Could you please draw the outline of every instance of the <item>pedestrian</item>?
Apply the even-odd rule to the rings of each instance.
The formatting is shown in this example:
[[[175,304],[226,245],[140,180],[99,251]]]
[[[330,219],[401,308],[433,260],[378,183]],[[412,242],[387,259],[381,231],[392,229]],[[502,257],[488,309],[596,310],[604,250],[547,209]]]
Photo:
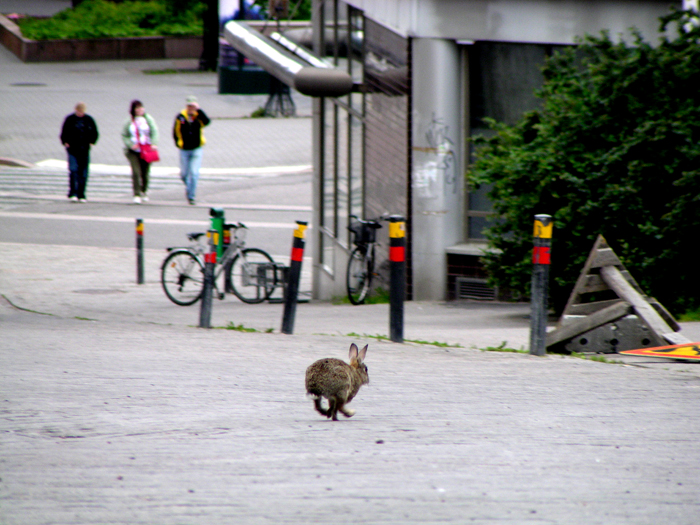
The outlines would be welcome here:
[[[186,195],[190,205],[195,205],[196,191],[203,154],[202,147],[205,143],[203,128],[209,124],[210,120],[206,114],[200,107],[195,96],[189,96],[186,100],[186,107],[176,116],[173,129],[173,135],[176,145],[180,150],[180,158],[181,178],[186,187]]]
[[[98,130],[95,120],[89,115],[85,113],[86,105],[82,102],[78,102],[75,107],[75,111],[66,117],[63,124],[60,139],[67,151],[69,175],[69,187],[68,198],[72,201],[86,202],[86,190],[88,174],[90,146],[95,144],[99,138]]]
[[[138,100],[132,100],[130,108],[130,116],[125,123],[122,130],[122,137],[125,147],[125,154],[131,166],[132,172],[133,202],[137,204],[148,201],[149,176],[151,163],[159,158],[152,159],[150,151],[157,153],[157,147],[159,136],[157,125],[152,116],[146,112],[142,102]]]

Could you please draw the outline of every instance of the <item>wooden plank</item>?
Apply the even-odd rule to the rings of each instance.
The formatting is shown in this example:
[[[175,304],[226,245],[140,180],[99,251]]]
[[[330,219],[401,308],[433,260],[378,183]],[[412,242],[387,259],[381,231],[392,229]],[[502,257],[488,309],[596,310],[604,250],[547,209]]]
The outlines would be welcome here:
[[[670,332],[661,335],[665,340],[673,345],[680,345],[684,344],[691,343],[691,340],[680,334],[676,332]]]
[[[573,305],[580,302],[580,291],[585,285],[592,264],[598,251],[608,247],[607,243],[602,235],[598,235],[598,236],[583,268],[572,291],[565,307],[562,315],[570,315],[573,313],[569,310]]]
[[[546,346],[549,347],[567,340],[605,324],[625,316],[631,311],[631,305],[627,302],[621,301],[614,304],[574,322],[559,327],[553,331],[546,334]]]
[[[612,249],[608,247],[609,248],[604,248],[598,249],[592,262],[590,268],[598,268],[608,266],[622,266],[622,263]]]
[[[594,313],[607,307],[624,301],[618,298],[604,301],[600,301],[588,303],[583,303],[575,304],[570,307],[568,315],[589,315]]]
[[[590,274],[587,275],[582,288],[578,290],[578,293],[581,294],[597,292],[602,291],[609,290],[609,286],[605,283],[599,275]]]
[[[603,279],[621,298],[631,304],[637,314],[657,336],[669,340],[663,335],[674,332],[658,313],[640,293],[625,279],[617,268],[613,266],[601,267],[601,275]]]
[[[664,320],[672,329],[675,333],[681,330],[680,326],[676,320],[665,307],[654,298],[649,298],[650,303]]]

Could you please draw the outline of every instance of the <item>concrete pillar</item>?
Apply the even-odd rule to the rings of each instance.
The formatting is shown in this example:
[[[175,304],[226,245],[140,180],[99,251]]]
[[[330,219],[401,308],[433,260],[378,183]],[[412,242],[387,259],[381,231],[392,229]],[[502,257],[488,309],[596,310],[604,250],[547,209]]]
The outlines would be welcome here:
[[[443,39],[423,38],[413,38],[412,43],[412,98],[413,102],[412,127],[412,197],[413,206],[411,236],[412,246],[413,291],[415,300],[443,300],[446,296],[446,248],[463,240],[464,184],[462,154],[462,123],[460,53],[455,42]]]

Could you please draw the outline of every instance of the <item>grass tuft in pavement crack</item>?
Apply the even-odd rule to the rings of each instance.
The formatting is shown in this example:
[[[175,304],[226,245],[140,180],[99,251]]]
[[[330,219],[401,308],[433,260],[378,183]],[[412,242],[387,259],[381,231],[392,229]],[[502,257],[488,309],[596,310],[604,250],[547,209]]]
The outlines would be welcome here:
[[[459,344],[452,344],[443,342],[435,341],[416,340],[410,339],[404,339],[404,342],[408,342],[416,344],[420,344],[434,346],[444,348],[463,348],[463,346]],[[375,339],[379,341],[390,341],[390,338],[387,336],[379,334],[375,335],[364,334],[360,334],[353,332],[347,334],[348,337],[371,338]]]
[[[263,331],[250,327],[246,327],[242,324],[237,325],[233,322],[229,322],[228,326],[222,327],[215,327],[221,329],[237,331],[247,333],[274,333],[274,328],[269,328]]]
[[[2,294],[0,294],[1,297],[12,307],[21,311],[42,315],[52,316],[56,317],[56,315],[51,313],[42,312],[26,308],[24,308],[13,303],[6,295]]]
[[[527,354],[528,352],[523,349],[516,349],[507,347],[507,341],[503,341],[500,346],[494,347],[493,346],[480,349],[481,351],[488,352],[495,352],[516,353],[520,353]]]

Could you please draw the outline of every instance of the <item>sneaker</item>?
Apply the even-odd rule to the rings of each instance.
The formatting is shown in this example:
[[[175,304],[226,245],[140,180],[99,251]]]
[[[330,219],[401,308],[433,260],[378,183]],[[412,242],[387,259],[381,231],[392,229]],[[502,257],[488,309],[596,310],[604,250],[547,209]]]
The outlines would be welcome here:
[[[196,204],[195,199],[189,199],[189,203],[190,205],[194,205]]]
[[[142,197],[143,202],[148,202],[149,200],[149,198],[147,194],[144,194]]]
[[[86,198],[77,199],[80,201],[78,202],[85,203],[87,202],[87,199]]]
[[[76,196],[71,196],[70,195],[69,200],[73,202],[77,202],[78,201],[78,197]]]
[[[133,200],[134,203],[137,204],[141,204],[142,200],[140,196],[135,196]]]

